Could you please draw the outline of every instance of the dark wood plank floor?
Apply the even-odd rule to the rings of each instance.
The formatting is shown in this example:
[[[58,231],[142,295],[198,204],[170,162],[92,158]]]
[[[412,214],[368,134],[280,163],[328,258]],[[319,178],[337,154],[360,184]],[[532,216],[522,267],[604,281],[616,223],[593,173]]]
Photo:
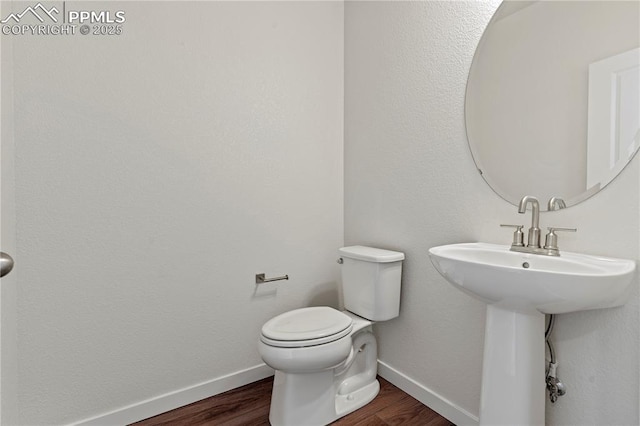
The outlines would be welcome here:
[[[177,425],[182,426],[208,425],[243,426],[269,425],[268,417],[273,377],[262,380],[191,404],[136,423],[137,426]],[[447,420],[382,378],[378,377],[381,387],[380,393],[370,404],[336,421],[331,425],[342,426],[388,426],[392,425],[441,426],[455,426]]]

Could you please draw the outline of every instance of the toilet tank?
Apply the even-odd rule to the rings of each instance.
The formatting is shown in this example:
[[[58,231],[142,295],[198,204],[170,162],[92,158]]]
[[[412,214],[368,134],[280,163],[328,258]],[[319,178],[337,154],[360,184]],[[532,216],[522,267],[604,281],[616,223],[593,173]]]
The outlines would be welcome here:
[[[399,316],[402,263],[404,259],[404,253],[376,248],[361,246],[351,246],[338,249],[342,264],[341,269],[344,304],[345,309],[360,316],[373,321],[384,321]]]

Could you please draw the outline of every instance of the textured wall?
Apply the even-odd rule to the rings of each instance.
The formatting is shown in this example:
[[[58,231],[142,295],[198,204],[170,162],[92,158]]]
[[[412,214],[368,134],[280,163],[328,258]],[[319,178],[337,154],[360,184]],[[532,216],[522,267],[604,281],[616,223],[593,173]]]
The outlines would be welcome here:
[[[478,41],[498,2],[347,2],[345,10],[345,244],[360,243],[401,250],[406,253],[400,318],[377,325],[381,360],[468,411],[478,414],[483,340],[484,305],[455,290],[441,278],[428,260],[427,248],[440,244],[475,241],[509,244],[511,233],[498,227],[499,223],[526,223],[527,219],[492,192],[476,171],[465,139],[464,96],[467,73]],[[546,410],[549,425],[638,425],[638,349],[639,337],[637,282],[630,303],[621,308],[558,316],[555,338],[560,365],[558,374],[567,385],[568,394]],[[560,237],[561,249],[637,259],[639,254],[640,206],[639,161],[637,157],[615,182],[587,202],[561,212],[543,213],[541,225],[578,226],[578,233]]]
[[[17,226],[19,273],[19,368],[21,424],[57,424],[78,420],[260,364],[257,345],[260,327],[271,316],[296,307],[321,303],[337,304],[335,251],[342,243],[343,4],[339,3],[128,2],[119,4],[127,16],[123,35],[108,37],[14,37]],[[254,275],[260,271],[270,276],[288,273],[292,279],[256,290]],[[90,9],[113,9],[114,3],[91,3]]]

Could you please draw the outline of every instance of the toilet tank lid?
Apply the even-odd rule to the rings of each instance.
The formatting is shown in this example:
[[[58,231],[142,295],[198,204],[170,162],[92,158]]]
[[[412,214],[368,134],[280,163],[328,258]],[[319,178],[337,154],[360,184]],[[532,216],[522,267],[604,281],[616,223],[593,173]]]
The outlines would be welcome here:
[[[340,255],[343,257],[370,262],[385,263],[401,261],[405,258],[404,253],[400,252],[382,249],[357,245],[355,246],[343,247],[338,250]]]

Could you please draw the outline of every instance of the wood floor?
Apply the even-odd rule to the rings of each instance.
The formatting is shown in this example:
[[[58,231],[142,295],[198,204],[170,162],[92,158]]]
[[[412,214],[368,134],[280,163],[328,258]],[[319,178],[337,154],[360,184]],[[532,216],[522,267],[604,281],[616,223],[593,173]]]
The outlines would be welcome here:
[[[206,425],[250,426],[269,425],[268,416],[273,378],[268,378],[194,403],[142,421],[134,424],[139,426],[175,425],[179,426]],[[378,377],[381,387],[380,393],[370,404],[336,421],[331,425],[342,426],[380,426],[399,425],[434,426],[455,426],[450,422],[382,378]]]

